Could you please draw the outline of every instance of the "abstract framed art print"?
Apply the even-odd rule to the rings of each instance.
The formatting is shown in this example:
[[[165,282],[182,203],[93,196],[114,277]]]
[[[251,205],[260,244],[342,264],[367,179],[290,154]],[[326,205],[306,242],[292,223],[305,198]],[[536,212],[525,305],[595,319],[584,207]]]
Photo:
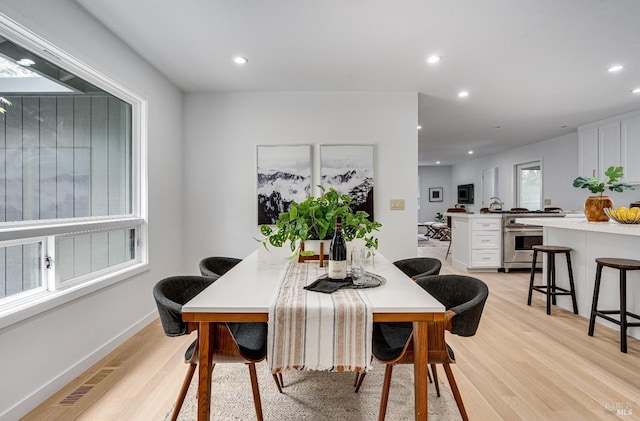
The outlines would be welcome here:
[[[340,194],[348,194],[354,202],[353,212],[361,210],[367,212],[370,220],[374,220],[373,196],[374,192],[374,145],[320,145],[321,177],[321,184],[326,190],[333,186]]]
[[[257,182],[258,204],[258,224],[274,224],[280,214],[289,210],[292,202],[300,202],[309,197],[311,189],[311,145],[257,145]]]

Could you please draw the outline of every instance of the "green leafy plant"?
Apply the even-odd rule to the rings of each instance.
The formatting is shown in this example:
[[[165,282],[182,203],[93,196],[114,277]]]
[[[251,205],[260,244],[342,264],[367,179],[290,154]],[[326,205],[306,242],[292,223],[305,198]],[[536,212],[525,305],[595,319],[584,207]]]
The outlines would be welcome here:
[[[623,175],[623,167],[610,166],[605,172],[606,179],[605,180],[594,177],[577,177],[573,182],[573,187],[580,188],[587,188],[594,194],[599,194],[602,196],[606,186],[610,191],[621,192],[626,189],[634,190],[634,187],[626,183],[619,182]]]
[[[440,222],[440,223],[444,222],[445,218],[443,214],[441,212],[437,212],[434,218],[435,222]]]
[[[280,214],[274,228],[269,225],[261,225],[260,232],[264,238],[258,240],[268,249],[269,245],[276,247],[282,247],[288,239],[292,252],[296,255],[301,243],[307,240],[323,240],[332,238],[335,227],[336,216],[341,216],[345,240],[363,239],[367,248],[376,250],[378,246],[378,240],[372,233],[379,230],[382,224],[368,219],[368,213],[363,211],[354,212],[351,208],[353,201],[347,194],[340,194],[333,188],[326,190],[320,186],[321,195],[317,197],[312,196],[299,203],[293,202],[288,212],[284,212]],[[314,254],[312,252],[303,252],[303,254]]]

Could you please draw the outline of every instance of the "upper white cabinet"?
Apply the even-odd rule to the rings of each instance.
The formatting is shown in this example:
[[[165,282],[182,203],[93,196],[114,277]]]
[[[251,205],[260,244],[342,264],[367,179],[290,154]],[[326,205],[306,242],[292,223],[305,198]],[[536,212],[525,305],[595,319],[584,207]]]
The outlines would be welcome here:
[[[632,184],[640,184],[640,115],[628,118],[621,120],[621,135],[622,157],[622,164],[624,168],[625,182]]]
[[[591,177],[595,177],[599,175],[600,169],[599,158],[600,154],[599,152],[600,146],[598,128],[594,127],[595,128],[581,129],[579,131],[579,172],[578,176]]]
[[[603,178],[605,170],[611,166],[624,166],[624,177],[622,181],[633,184],[640,184],[640,165],[636,164],[640,161],[640,113],[634,113],[579,127],[579,176]]]

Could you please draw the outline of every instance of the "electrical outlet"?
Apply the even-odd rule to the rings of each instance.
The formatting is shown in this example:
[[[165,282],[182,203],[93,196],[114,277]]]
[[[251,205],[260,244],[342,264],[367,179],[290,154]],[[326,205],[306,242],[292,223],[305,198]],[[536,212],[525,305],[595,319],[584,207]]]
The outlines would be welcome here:
[[[544,205],[546,206],[550,206],[552,202],[551,199],[544,199]]]
[[[405,200],[403,199],[391,199],[390,202],[390,210],[404,210],[405,208]]]

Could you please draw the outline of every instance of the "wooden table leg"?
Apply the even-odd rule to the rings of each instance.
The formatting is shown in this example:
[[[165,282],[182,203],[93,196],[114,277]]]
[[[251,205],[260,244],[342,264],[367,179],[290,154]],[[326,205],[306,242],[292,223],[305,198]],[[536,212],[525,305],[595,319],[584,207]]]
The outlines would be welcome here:
[[[203,421],[210,421],[211,394],[212,354],[212,348],[214,341],[215,332],[213,323],[204,322],[200,322],[198,330],[199,340],[198,350],[199,354],[198,390],[197,394],[198,412],[198,420]]]
[[[428,418],[428,338],[428,326],[427,322],[413,322],[414,330],[413,334],[414,348],[414,384],[415,406],[415,421],[426,421]]]

